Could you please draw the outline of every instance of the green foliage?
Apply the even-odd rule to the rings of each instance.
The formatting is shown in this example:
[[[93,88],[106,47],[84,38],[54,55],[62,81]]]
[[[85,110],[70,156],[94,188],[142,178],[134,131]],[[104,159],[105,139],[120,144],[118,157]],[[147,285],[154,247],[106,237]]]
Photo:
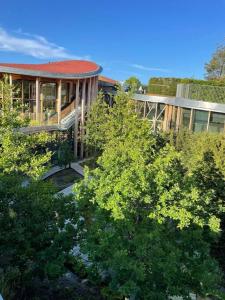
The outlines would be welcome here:
[[[177,84],[181,83],[186,84],[207,85],[214,86],[225,86],[225,82],[221,80],[207,80],[209,81],[203,80],[198,80],[190,78],[175,78],[153,77],[149,79],[148,86],[148,93],[153,94],[169,96],[176,96],[176,94]]]
[[[26,185],[23,184],[22,178],[6,175],[1,175],[0,180],[0,225],[1,229],[0,244],[0,268],[1,274],[0,289],[6,299],[24,299],[26,293],[32,293],[32,286],[36,280],[42,281],[56,279],[65,272],[64,264],[69,258],[69,253],[75,243],[76,231],[72,223],[75,207],[71,197],[55,196],[55,190],[51,185],[38,181],[33,181]],[[71,220],[66,222],[64,220]]]
[[[216,166],[225,177],[225,139],[223,134],[211,133],[208,132],[194,133],[187,131],[181,131],[178,133],[171,132],[170,137],[166,137],[167,141],[170,141],[171,144],[175,146],[177,150],[181,152],[183,162],[190,172],[194,169],[196,165],[203,157],[205,152],[212,152],[213,156]],[[165,137],[168,134],[164,134]]]
[[[0,124],[0,171],[9,174],[13,172],[19,174],[26,175],[33,178],[38,178],[43,174],[50,159],[52,154],[45,146],[52,138],[46,133],[33,134],[31,135],[23,133],[22,128],[29,125],[29,120],[23,118],[20,113],[21,107],[16,104],[12,107],[12,98],[13,88],[8,84],[7,76],[0,82],[0,84],[3,91],[3,96],[0,100],[1,113]]]
[[[70,168],[70,166],[73,159],[73,154],[70,146],[68,142],[66,140],[59,145],[58,152],[58,165],[62,167],[63,165],[66,169],[68,165]]]
[[[225,82],[225,46],[219,46],[216,51],[212,56],[211,60],[207,63],[205,64],[206,76],[207,79],[223,79],[223,82]]]
[[[44,173],[51,157],[51,153],[47,148],[48,143],[53,140],[47,133],[29,134],[24,134],[22,128],[28,126],[29,120],[23,118],[20,113],[21,107],[11,101],[13,90],[6,77],[0,83],[3,93],[0,99],[1,116],[0,121],[0,226],[1,230],[0,241],[0,290],[4,298],[9,300],[36,299],[35,288],[36,284],[43,282],[48,283],[52,280],[59,278],[66,270],[64,265],[70,258],[70,252],[75,242],[76,232],[73,221],[76,215],[74,203],[71,197],[65,197],[55,194],[56,190],[50,185],[39,180],[40,176]]]
[[[132,92],[137,92],[140,86],[141,86],[141,82],[140,81],[137,77],[133,76],[129,78],[125,81],[125,86],[127,86],[128,90]]]
[[[133,104],[129,100],[129,95],[120,92],[115,98],[115,105],[111,108],[107,108],[107,114],[96,122],[97,116],[103,116],[105,109],[101,102],[94,107],[94,114],[90,117],[94,119],[93,128],[89,122],[89,143],[97,143],[101,150],[101,155],[97,162],[98,167],[91,171],[86,169],[85,180],[75,186],[75,193],[79,212],[85,218],[78,223],[78,229],[82,238],[80,243],[83,251],[88,254],[91,262],[89,273],[93,280],[101,281],[102,291],[107,299],[122,299],[127,296],[136,299],[167,299],[172,295],[188,297],[189,293],[193,292],[203,295],[217,293],[220,279],[217,263],[210,256],[210,246],[204,232],[214,231],[213,238],[220,229],[220,216],[224,209],[224,180],[222,174],[216,169],[213,155],[209,152],[205,153],[190,173],[182,159],[182,154],[172,146],[162,137],[153,136],[150,132],[148,120],[140,120],[134,112]]]

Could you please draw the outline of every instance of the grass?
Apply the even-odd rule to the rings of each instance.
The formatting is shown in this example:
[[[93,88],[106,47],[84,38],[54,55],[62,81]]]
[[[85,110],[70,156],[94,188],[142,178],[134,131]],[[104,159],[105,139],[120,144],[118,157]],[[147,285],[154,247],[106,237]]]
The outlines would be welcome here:
[[[47,181],[52,182],[56,187],[58,192],[59,191],[60,191],[75,183],[76,182],[80,181],[83,177],[81,175],[71,168],[69,168],[60,171],[46,178],[45,181]]]

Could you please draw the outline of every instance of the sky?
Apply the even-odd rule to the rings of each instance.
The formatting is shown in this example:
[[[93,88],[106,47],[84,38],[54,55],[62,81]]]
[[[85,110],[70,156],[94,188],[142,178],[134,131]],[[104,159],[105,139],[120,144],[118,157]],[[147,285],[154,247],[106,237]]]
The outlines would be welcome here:
[[[181,77],[204,78],[204,64],[210,60],[212,54],[218,46],[225,43],[225,0],[111,0],[40,0],[36,1],[28,0],[14,0],[6,1],[0,0],[0,62],[31,63],[42,63],[70,59],[81,59],[94,61],[103,67],[103,75],[122,81],[131,76],[137,76],[144,84],[152,77]]]

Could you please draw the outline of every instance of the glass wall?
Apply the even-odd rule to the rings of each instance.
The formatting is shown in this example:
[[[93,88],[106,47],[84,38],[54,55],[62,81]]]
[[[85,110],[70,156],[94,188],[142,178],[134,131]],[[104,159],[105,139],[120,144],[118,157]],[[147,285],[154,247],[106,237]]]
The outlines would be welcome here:
[[[41,86],[41,99],[43,102],[43,119],[46,120],[53,116],[57,111],[56,91],[56,83],[43,83]]]
[[[69,96],[69,83],[62,83],[61,98],[62,96],[61,101],[61,106],[62,108],[66,106],[70,101]]]
[[[192,130],[195,132],[199,132],[206,131],[207,129],[208,120],[208,116],[209,112],[207,111],[193,110],[193,117]]]
[[[156,124],[156,128],[157,130],[161,130],[163,125],[163,122],[165,114],[165,104],[158,103],[157,105],[157,109]]]
[[[158,104],[154,103],[147,102],[146,105],[147,103],[146,108],[146,115],[148,119],[153,120],[155,118],[156,110],[156,105]]]
[[[180,127],[182,128],[189,129],[190,120],[191,116],[191,109],[182,108],[181,114],[181,118]]]
[[[209,131],[212,132],[225,132],[225,114],[212,112],[210,114],[209,127]]]

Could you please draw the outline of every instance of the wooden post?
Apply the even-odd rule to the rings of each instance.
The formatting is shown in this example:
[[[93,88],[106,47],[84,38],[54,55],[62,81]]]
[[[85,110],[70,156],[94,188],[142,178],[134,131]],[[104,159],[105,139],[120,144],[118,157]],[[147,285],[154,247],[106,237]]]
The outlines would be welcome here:
[[[153,130],[155,133],[156,129],[156,125],[158,112],[158,104],[157,103],[153,104],[155,105],[155,116],[153,118]]]
[[[22,79],[21,84],[21,95],[22,109],[22,114],[24,111],[24,82]]]
[[[180,122],[181,118],[182,110],[180,107],[178,107],[177,112],[176,127],[176,131],[178,132],[179,131],[181,120]]]
[[[169,129],[168,127],[170,126],[168,126],[169,118],[169,113],[170,109],[169,105],[166,105],[164,117],[163,124],[163,131],[165,131]]]
[[[208,111],[208,115],[207,126],[206,130],[208,133],[209,129],[209,126],[211,114],[211,111]]]
[[[98,76],[96,76],[95,79],[96,80],[95,83],[95,90],[96,88],[95,93],[95,101],[97,99],[98,93]]]
[[[81,126],[80,130],[81,134],[80,147],[80,158],[82,159],[84,156],[84,142],[83,144],[84,136],[84,131],[85,115],[85,107],[86,91],[86,79],[84,79],[82,83],[82,91],[81,108]]]
[[[41,121],[40,114],[40,78],[37,77],[36,80],[36,92],[35,90],[36,94],[36,121],[39,123]]]
[[[62,99],[61,94],[62,85],[62,81],[61,78],[58,82],[57,87],[57,106],[58,120],[58,124],[60,123],[61,119],[61,97]]]
[[[79,84],[80,86],[79,78],[76,83],[76,97],[75,104],[75,108],[78,108],[79,104]]]
[[[78,113],[76,113],[75,116],[74,131],[74,158],[76,159],[78,155]]]
[[[70,81],[69,84],[69,104],[71,101],[72,96],[73,94],[73,82]]]
[[[189,130],[192,131],[193,127],[192,129],[193,121],[193,109],[191,109],[191,111],[189,123]]]
[[[9,79],[10,91],[11,105],[13,105],[13,91],[12,78],[12,74],[9,74]]]
[[[90,110],[91,102],[92,98],[91,100],[91,90],[92,82],[92,78],[89,78],[88,83],[88,93],[87,106],[88,112]]]

